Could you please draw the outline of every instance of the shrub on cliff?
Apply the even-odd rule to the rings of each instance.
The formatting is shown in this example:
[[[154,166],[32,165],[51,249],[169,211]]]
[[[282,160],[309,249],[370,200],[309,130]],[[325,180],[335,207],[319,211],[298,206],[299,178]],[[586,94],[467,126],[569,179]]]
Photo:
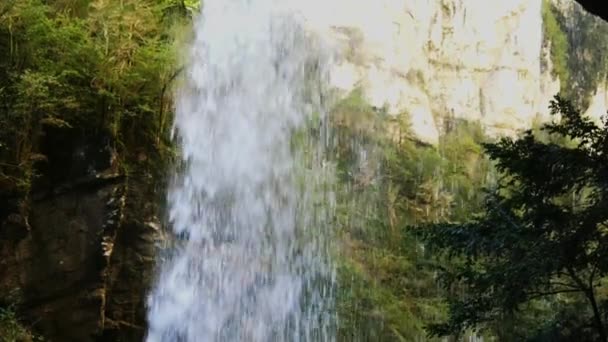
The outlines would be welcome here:
[[[570,76],[570,72],[568,63],[569,43],[566,33],[562,18],[559,17],[559,13],[551,2],[550,0],[542,0],[542,11],[544,42],[545,46],[550,49],[550,56],[553,68],[552,72],[553,76],[559,78],[563,91],[568,83]]]
[[[490,171],[488,162],[481,154],[481,142],[486,139],[479,124],[453,120],[447,123],[446,133],[440,139],[439,146],[429,146],[417,142],[413,134],[406,114],[392,117],[366,103],[361,91],[357,90],[337,105],[330,117],[334,122],[334,153],[338,170],[337,219],[343,254],[339,260],[340,285],[337,296],[337,306],[339,317],[338,335],[341,341],[371,341],[426,340],[424,326],[446,317],[446,308],[441,299],[443,290],[436,285],[435,270],[428,266],[434,256],[426,254],[416,237],[404,228],[408,225],[450,219],[464,219],[479,208],[481,195],[477,190],[486,182]]]
[[[50,129],[59,130],[64,137],[69,134],[92,135],[107,131],[112,137],[112,147],[117,153],[117,161],[133,160],[128,156],[145,151],[151,153],[163,153],[169,144],[166,133],[171,121],[170,85],[179,71],[174,50],[178,34],[175,29],[188,21],[189,8],[184,2],[176,0],[151,1],[147,0],[126,0],[122,1],[94,0],[75,1],[9,0],[0,2],[0,193],[15,188],[26,194],[35,174],[35,163],[44,163],[46,156],[40,148]]]

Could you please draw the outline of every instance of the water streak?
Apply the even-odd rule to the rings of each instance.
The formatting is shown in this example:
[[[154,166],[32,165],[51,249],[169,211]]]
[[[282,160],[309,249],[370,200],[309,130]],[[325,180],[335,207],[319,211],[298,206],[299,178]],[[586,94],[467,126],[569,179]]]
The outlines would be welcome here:
[[[150,296],[148,341],[334,341],[333,327],[334,317],[331,313],[333,272],[328,249],[327,218],[330,214],[325,190],[330,172],[323,160],[323,114],[322,97],[327,57],[319,42],[306,34],[298,17],[285,0],[209,0],[204,3],[203,14],[197,19],[186,77],[177,94],[175,127],[183,162],[168,195],[169,219],[176,242],[162,263],[158,280]]]

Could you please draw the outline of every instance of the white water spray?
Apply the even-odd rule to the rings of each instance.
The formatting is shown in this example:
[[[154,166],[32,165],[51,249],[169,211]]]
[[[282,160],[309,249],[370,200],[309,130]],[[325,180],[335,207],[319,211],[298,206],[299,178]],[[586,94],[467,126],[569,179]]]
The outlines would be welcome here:
[[[328,239],[326,193],[320,190],[328,180],[325,175],[332,173],[324,165],[319,141],[323,141],[323,114],[321,96],[327,62],[318,43],[306,34],[287,0],[209,0],[204,3],[204,13],[197,21],[185,83],[179,90],[176,101],[176,130],[183,159],[183,166],[169,192],[169,220],[177,242],[162,264],[157,283],[149,299],[149,328],[147,341],[334,341],[332,305],[333,270],[327,246]]]

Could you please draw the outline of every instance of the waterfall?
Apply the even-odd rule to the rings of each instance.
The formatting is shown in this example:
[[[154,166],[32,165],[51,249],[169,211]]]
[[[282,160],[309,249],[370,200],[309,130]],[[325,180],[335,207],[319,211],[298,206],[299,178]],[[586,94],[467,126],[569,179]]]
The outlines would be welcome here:
[[[330,169],[323,155],[323,143],[326,139],[323,97],[329,53],[321,43],[304,30],[302,21],[288,0],[207,0],[196,23],[184,79],[176,95],[175,133],[182,161],[176,171],[168,196],[168,219],[174,242],[160,262],[158,279],[149,297],[147,341],[333,341],[335,318],[332,312],[332,290],[335,278],[328,245],[331,234],[328,221],[331,216]]]

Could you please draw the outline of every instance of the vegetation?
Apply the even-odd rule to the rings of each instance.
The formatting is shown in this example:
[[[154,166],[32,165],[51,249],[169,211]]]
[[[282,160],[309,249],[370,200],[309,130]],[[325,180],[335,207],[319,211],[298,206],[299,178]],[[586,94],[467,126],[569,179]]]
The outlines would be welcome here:
[[[488,142],[477,124],[447,120],[438,147],[418,144],[410,131],[406,114],[394,118],[366,104],[360,91],[355,91],[333,109],[335,137],[332,153],[336,158],[339,185],[337,219],[342,245],[339,265],[340,285],[338,294],[339,340],[384,340],[423,341],[474,334],[505,341],[528,341],[605,340],[608,293],[605,286],[606,271],[602,261],[606,260],[606,217],[602,210],[606,204],[605,155],[608,140],[605,129],[582,117],[570,103],[558,97],[551,104],[552,113],[562,120],[532,128],[520,138]]]
[[[338,196],[338,225],[340,229],[340,239],[343,243],[340,261],[340,290],[338,298],[339,322],[339,339],[347,341],[400,341],[427,340],[424,328],[427,324],[446,318],[447,309],[441,300],[444,290],[437,286],[435,270],[429,267],[433,258],[427,254],[417,238],[404,228],[409,225],[467,216],[479,207],[481,198],[476,189],[486,182],[490,173],[488,162],[482,157],[480,144],[484,137],[478,124],[453,121],[446,124],[447,134],[442,137],[439,148],[418,144],[412,135],[406,115],[390,117],[366,104],[361,91],[357,90],[335,107],[331,117],[334,122],[336,140],[334,146],[340,189]]]
[[[608,48],[608,24],[592,15],[576,7],[572,9],[575,14],[567,17],[549,0],[543,0],[542,9],[544,44],[544,48],[550,48],[550,57],[553,69],[551,73],[560,80],[562,95],[573,101],[574,105],[584,110],[588,108],[591,97],[601,83],[605,82],[608,75],[608,60],[605,52]]]
[[[2,333],[0,336],[0,342],[34,341],[44,341],[39,336],[34,335],[27,329],[24,326],[19,320],[15,312],[14,308],[10,307],[4,308],[0,307],[0,332]]]
[[[32,184],[47,162],[49,153],[42,147],[54,136],[108,136],[110,148],[116,152],[115,166],[127,170],[128,155],[134,153],[162,154],[167,152],[170,145],[165,134],[171,122],[170,85],[179,72],[173,46],[179,37],[180,27],[186,24],[193,2],[138,0],[111,1],[105,0],[87,0],[75,1],[10,0],[0,3],[0,161],[0,193],[21,197],[27,196]]]
[[[495,186],[487,189],[482,213],[469,220],[426,225],[416,229],[431,251],[450,260],[451,268],[441,267],[441,283],[446,291],[465,287],[466,296],[449,296],[449,317],[442,324],[432,324],[430,330],[433,335],[458,334],[468,328],[493,329],[502,340],[562,341],[575,339],[581,341],[607,341],[607,323],[608,293],[605,288],[608,231],[606,227],[608,216],[605,209],[608,201],[607,165],[608,129],[597,125],[580,114],[569,102],[557,97],[551,104],[552,115],[561,115],[561,119],[545,125],[540,129],[553,139],[540,140],[530,130],[518,139],[504,138],[497,142],[482,144],[501,175]],[[568,144],[558,144],[554,141],[566,141]]]
[[[552,74],[559,79],[562,86],[562,91],[564,91],[565,85],[569,84],[570,72],[568,61],[568,53],[570,49],[567,35],[563,25],[564,21],[554,4],[549,0],[542,0],[542,7],[543,33],[545,39],[543,48],[550,48],[550,57],[552,64]]]
[[[181,70],[175,47],[188,37],[186,32],[199,1],[187,0],[2,0],[0,4],[0,224],[10,215],[19,217],[27,225],[29,203],[33,193],[47,190],[78,177],[90,176],[91,165],[102,159],[103,166],[95,169],[127,176],[129,196],[135,191],[134,182],[145,183],[135,195],[145,199],[130,201],[128,212],[136,212],[136,205],[151,211],[145,201],[151,201],[156,197],[153,181],[161,182],[165,164],[173,154],[168,134],[172,119],[171,88]],[[15,319],[14,310],[3,310],[0,314],[0,336],[5,337],[25,334]]]
[[[572,105],[559,98],[552,104],[553,113],[562,115],[563,121],[537,127],[519,139],[488,142],[478,124],[445,119],[443,134],[437,147],[418,143],[410,130],[406,114],[391,118],[383,108],[374,108],[367,104],[361,90],[356,90],[336,105],[331,114],[334,138],[330,153],[335,159],[338,182],[336,217],[340,240],[338,308],[339,318],[339,339],[346,341],[416,341],[439,340],[444,336],[481,335],[491,340],[528,341],[604,340],[598,328],[606,324],[608,302],[601,260],[605,260],[602,209],[604,198],[597,192],[604,169],[601,153],[606,148],[601,129],[579,115]],[[574,107],[586,109],[593,91],[605,80],[608,64],[605,60],[607,25],[582,12],[568,19],[549,1],[543,1],[542,12],[546,47],[550,48],[554,76],[559,78],[564,96],[575,99]],[[520,177],[534,177],[538,190]],[[411,72],[407,77],[413,81],[417,76]]]

